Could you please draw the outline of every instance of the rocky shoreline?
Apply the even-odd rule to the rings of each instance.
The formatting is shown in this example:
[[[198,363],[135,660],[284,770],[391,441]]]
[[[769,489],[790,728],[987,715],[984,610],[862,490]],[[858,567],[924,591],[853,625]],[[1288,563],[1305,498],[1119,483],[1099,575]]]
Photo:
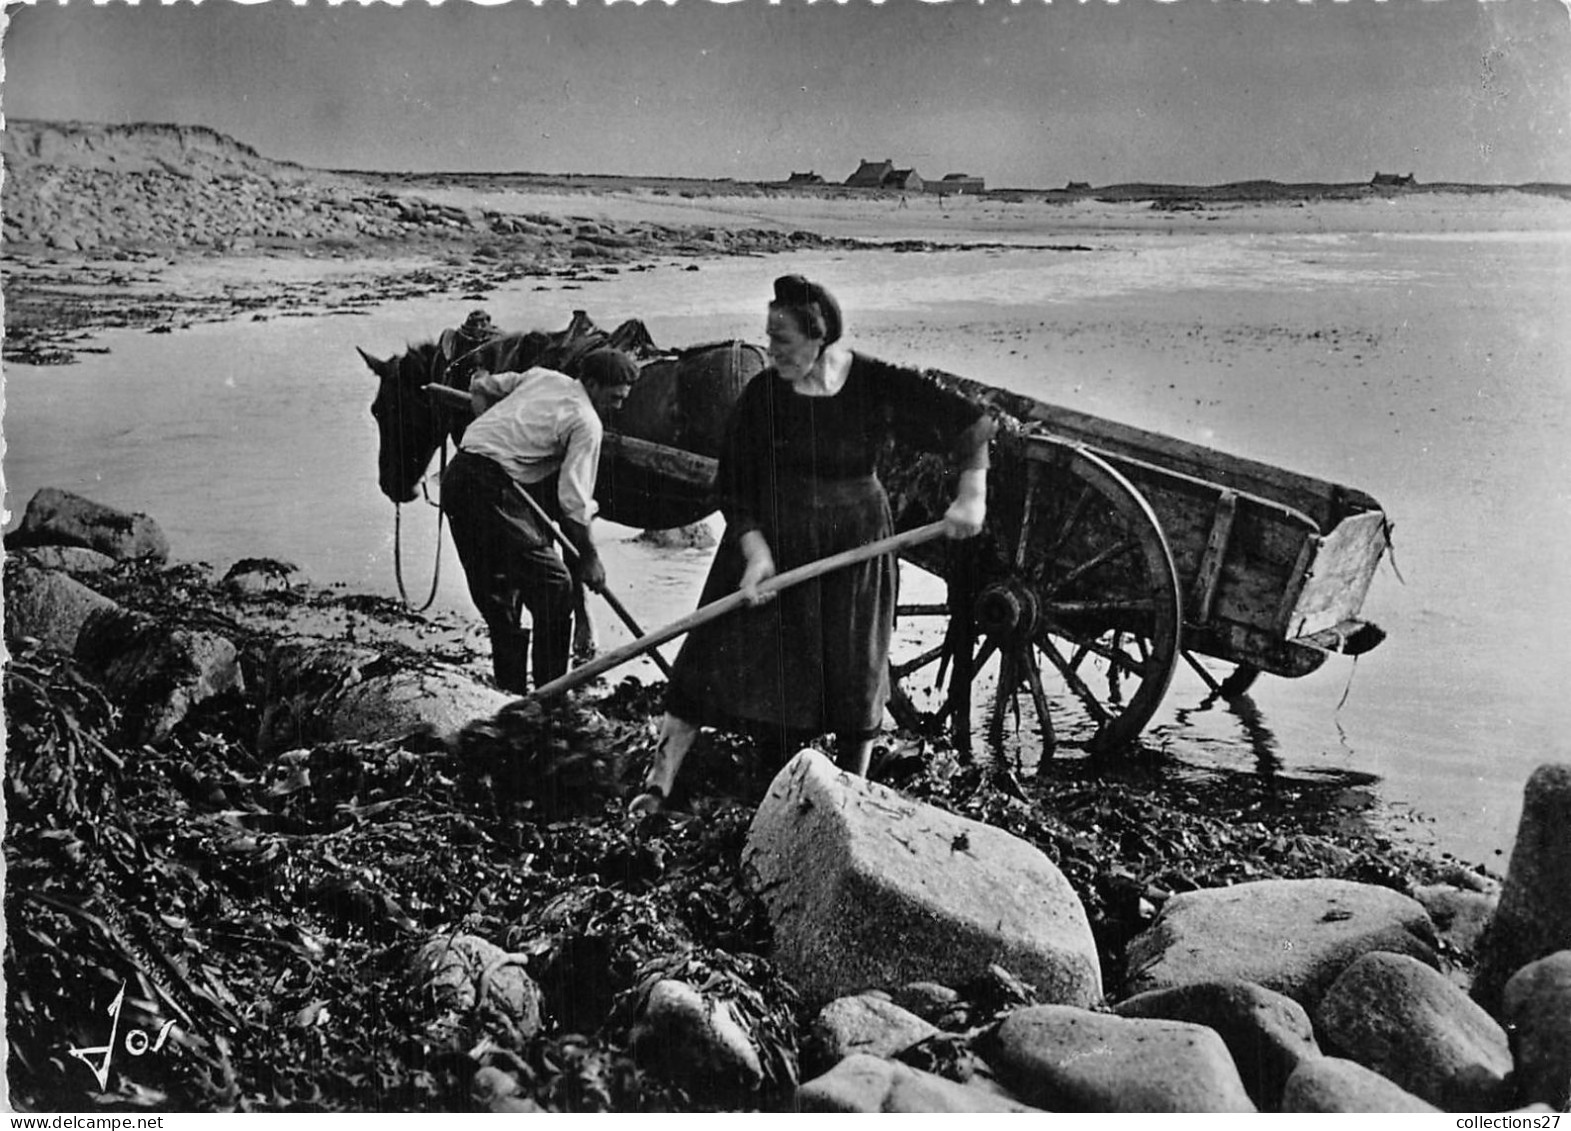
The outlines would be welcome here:
[[[483,646],[457,622],[413,616],[389,601],[310,587],[285,562],[240,561],[221,578],[201,563],[171,563],[155,520],[42,490],[6,542],[8,973],[11,1101],[27,1110],[969,1110],[1563,1110],[1571,1051],[1571,923],[1561,899],[1571,862],[1556,832],[1571,815],[1571,769],[1548,765],[1529,783],[1522,829],[1506,880],[1404,849],[1336,804],[1340,788],[1246,773],[1183,780],[1156,763],[1048,763],[1032,779],[899,733],[888,736],[869,782],[844,776],[812,749],[781,761],[742,740],[717,735],[698,750],[677,811],[629,823],[621,809],[649,754],[660,687],[602,683],[551,709],[511,701],[485,684]],[[126,1025],[174,1035],[158,1054],[120,1060],[103,1091],[67,1047],[88,1047],[122,984]]]
[[[656,259],[758,254],[809,247],[855,247],[857,242],[771,228],[603,222],[536,212],[457,207],[382,183],[383,179],[317,171],[263,158],[247,147],[212,131],[175,126],[109,127],[11,121],[6,131],[3,218],[6,324],[4,360],[38,365],[64,364],[93,349],[92,334],[108,328],[129,328],[161,333],[198,323],[290,313],[342,313],[417,295],[454,292],[481,300],[488,291],[522,278],[574,280],[646,266]],[[296,282],[270,283],[237,273],[199,294],[170,278],[177,264],[259,258],[318,260],[324,267]]]

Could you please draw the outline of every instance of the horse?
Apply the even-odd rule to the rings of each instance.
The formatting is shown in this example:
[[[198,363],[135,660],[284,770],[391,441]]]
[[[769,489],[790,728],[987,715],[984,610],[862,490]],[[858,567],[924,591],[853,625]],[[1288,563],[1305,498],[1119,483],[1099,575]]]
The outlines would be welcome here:
[[[674,351],[658,348],[640,320],[628,320],[609,333],[598,328],[583,311],[577,311],[563,331],[498,335],[465,352],[454,353],[441,342],[423,342],[385,360],[357,350],[380,382],[370,410],[379,428],[378,481],[383,494],[395,503],[412,502],[435,453],[449,440],[460,443],[469,415],[443,407],[423,391],[431,383],[467,392],[475,371],[516,372],[538,364],[570,373],[577,360],[595,348],[610,347],[628,353],[639,363],[640,375],[626,403],[606,425],[608,431],[710,457],[718,456],[728,414],[748,382],[768,364],[762,348],[739,340],[708,343]],[[658,483],[632,494],[624,489],[633,479],[626,474],[614,482],[603,476],[597,495],[602,514],[612,521],[641,528],[669,528],[699,521],[715,509],[706,492]]]
[[[538,364],[561,370],[600,344],[617,345],[638,357],[638,350],[649,351],[654,347],[641,323],[626,323],[612,335],[598,329],[583,312],[577,312],[566,330],[553,334],[538,330],[493,336],[470,348],[448,331],[439,340],[417,343],[403,353],[380,360],[357,346],[357,351],[380,382],[370,409],[379,431],[378,482],[383,494],[396,504],[412,501],[435,453],[449,440],[460,442],[469,416],[446,408],[424,393],[425,385],[439,385],[467,392],[474,373],[482,369],[492,372],[518,372]]]

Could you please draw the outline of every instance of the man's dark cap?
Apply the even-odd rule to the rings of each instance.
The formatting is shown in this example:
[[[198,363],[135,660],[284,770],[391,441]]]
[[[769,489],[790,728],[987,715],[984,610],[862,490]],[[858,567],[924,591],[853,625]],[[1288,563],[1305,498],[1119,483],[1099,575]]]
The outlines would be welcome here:
[[[619,350],[604,348],[592,351],[584,356],[578,365],[578,376],[581,382],[593,381],[605,386],[632,385],[638,379],[639,369],[635,361],[628,355]]]
[[[461,332],[470,337],[481,337],[490,336],[496,332],[489,313],[482,309],[477,309],[470,312],[465,321],[460,328]]]

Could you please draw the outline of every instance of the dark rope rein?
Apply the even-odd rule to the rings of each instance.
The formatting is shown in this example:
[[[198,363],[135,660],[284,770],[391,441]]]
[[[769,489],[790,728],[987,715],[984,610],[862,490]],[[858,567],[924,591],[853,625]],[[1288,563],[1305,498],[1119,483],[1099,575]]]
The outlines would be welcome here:
[[[439,503],[431,500],[423,478],[420,487],[427,503],[436,506],[438,514],[437,535],[430,591],[423,604],[415,609],[407,593],[403,576],[401,545],[401,514],[402,504],[395,503],[395,534],[394,538],[395,578],[400,597],[404,605],[416,613],[423,613],[432,606],[438,591],[441,572],[441,555],[445,515]],[[444,435],[440,449],[440,474],[445,474],[447,463],[447,441]]]
[[[394,558],[396,583],[400,598],[405,606],[416,613],[423,613],[433,605],[439,588],[441,572],[441,556],[445,516],[439,501],[433,502],[428,491],[424,475],[421,476],[421,491],[427,503],[436,507],[438,515],[437,534],[430,591],[423,604],[415,608],[407,593],[403,575],[401,544],[401,516],[402,504],[395,502]],[[439,443],[440,457],[438,483],[444,478],[448,463],[448,431],[444,426]],[[444,365],[443,378],[447,373]],[[440,414],[442,409],[435,410]]]

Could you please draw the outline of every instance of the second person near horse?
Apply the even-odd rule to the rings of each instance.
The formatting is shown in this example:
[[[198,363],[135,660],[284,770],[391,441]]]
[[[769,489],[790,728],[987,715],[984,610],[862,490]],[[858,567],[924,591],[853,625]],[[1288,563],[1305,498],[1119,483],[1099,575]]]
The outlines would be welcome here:
[[[469,388],[475,415],[443,480],[441,497],[472,598],[487,626],[492,646],[494,680],[500,689],[518,694],[528,692],[531,660],[535,687],[566,673],[571,646],[574,578],[591,589],[604,590],[606,578],[590,527],[596,510],[594,498],[603,433],[602,419],[621,406],[639,373],[635,360],[618,350],[600,349],[586,354],[574,367],[577,378],[539,366],[521,372],[477,373]],[[557,523],[575,552],[566,563],[556,549],[553,534],[531,501]],[[533,631],[520,625],[524,608],[529,610]]]

